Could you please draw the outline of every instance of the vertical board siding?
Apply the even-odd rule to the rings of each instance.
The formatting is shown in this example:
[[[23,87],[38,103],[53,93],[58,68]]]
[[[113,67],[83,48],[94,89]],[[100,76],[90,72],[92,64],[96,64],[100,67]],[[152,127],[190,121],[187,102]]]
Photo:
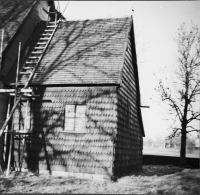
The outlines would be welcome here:
[[[117,96],[115,87],[37,87],[35,94],[39,94],[42,96],[34,101],[31,101],[29,113],[31,119],[30,124],[31,135],[26,137],[27,143],[25,153],[26,158],[23,167],[31,169],[46,169],[52,171],[61,171],[85,173],[95,174],[112,175],[113,147],[112,135],[117,132]],[[66,132],[64,131],[65,107],[66,104],[86,104],[86,133],[75,134]],[[14,125],[16,130],[23,128],[25,112],[25,104],[22,104],[15,113],[14,120]],[[15,140],[15,159],[17,162],[19,153],[18,148],[19,144],[19,140]]]
[[[125,58],[122,73],[122,85],[118,91],[118,127],[116,145],[115,152],[114,171],[115,175],[124,175],[139,171],[141,169],[142,161],[142,135],[139,123],[137,111],[138,108],[137,103],[137,95],[135,77],[135,72],[133,64],[136,62],[132,62],[132,56],[130,36],[129,37],[126,53],[125,54]]]

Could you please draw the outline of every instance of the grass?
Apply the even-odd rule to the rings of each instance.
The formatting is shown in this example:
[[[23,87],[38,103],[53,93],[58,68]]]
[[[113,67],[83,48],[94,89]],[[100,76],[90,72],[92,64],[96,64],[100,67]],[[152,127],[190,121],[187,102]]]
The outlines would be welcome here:
[[[156,148],[149,146],[143,146],[143,154],[150,155],[154,155],[171,156],[180,157],[180,149],[178,148]],[[199,158],[199,150],[194,150],[190,152],[188,151],[186,151],[186,157]]]
[[[164,166],[159,165],[155,166],[143,166],[143,169],[140,175],[136,175],[128,176],[120,178],[117,182],[105,181],[98,181],[82,179],[79,179],[71,177],[60,177],[45,175],[37,175],[33,173],[21,173],[13,172],[7,179],[3,174],[0,178],[0,193],[65,193],[69,194],[74,193],[82,193],[80,194],[96,193],[135,194],[200,194],[200,170],[183,169],[179,167],[171,166]]]

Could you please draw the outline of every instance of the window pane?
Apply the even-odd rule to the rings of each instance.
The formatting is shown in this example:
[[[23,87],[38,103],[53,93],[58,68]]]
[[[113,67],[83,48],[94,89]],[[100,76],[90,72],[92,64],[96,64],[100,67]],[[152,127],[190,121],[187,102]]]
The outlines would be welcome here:
[[[85,118],[76,118],[75,125],[75,131],[80,132],[84,132],[85,130]]]
[[[66,105],[65,108],[65,118],[71,117],[69,118],[74,117],[75,117],[75,105]]]
[[[75,119],[73,118],[65,118],[65,130],[68,131],[74,131],[74,123]]]
[[[77,105],[76,110],[76,117],[85,117],[86,106],[84,105]]]

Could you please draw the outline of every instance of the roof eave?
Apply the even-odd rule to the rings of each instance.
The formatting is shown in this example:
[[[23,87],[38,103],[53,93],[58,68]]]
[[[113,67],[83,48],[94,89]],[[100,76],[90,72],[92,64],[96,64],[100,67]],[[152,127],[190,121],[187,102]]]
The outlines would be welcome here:
[[[143,123],[141,111],[140,107],[141,103],[140,96],[139,78],[138,69],[137,59],[136,48],[135,41],[134,30],[133,19],[131,15],[131,20],[132,24],[131,26],[132,34],[130,30],[131,36],[130,35],[131,39],[132,53],[132,59],[135,55],[135,78],[136,82],[137,94],[137,101],[138,113],[139,121],[141,128],[143,137],[145,137],[145,133]],[[135,49],[132,48],[134,47]]]
[[[118,82],[121,87],[122,83],[122,79],[123,71],[123,67],[124,65],[126,52],[128,44],[129,34],[131,33],[132,23],[132,19],[131,17],[130,22],[129,28],[126,35],[126,40],[124,44],[124,47],[122,57],[122,62],[121,63],[119,77]]]

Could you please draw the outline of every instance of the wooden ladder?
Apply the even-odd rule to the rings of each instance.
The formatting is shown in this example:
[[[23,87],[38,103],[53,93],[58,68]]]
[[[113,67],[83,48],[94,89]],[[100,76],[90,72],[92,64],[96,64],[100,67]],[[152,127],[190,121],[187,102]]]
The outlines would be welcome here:
[[[19,75],[22,76],[26,75],[27,76],[27,80],[25,84],[22,89],[27,89],[31,80],[32,79],[35,72],[40,64],[40,63],[54,34],[60,21],[61,20],[57,20],[57,12],[49,12],[50,8],[48,10],[49,15],[50,14],[55,14],[55,21],[47,21],[47,25],[40,38],[33,50],[26,61],[21,68],[18,74],[18,70],[17,70],[15,87],[16,95],[16,100],[9,115],[3,125],[0,131],[0,137],[8,124],[8,123],[13,115],[14,112],[16,108],[20,102],[22,98],[26,94],[22,93],[19,93],[17,89],[18,87],[18,77]]]
[[[26,84],[25,84],[24,88],[28,87],[28,85],[34,74],[39,65],[46,50],[55,32],[58,25],[59,20],[58,22],[55,18],[55,22],[48,22],[47,25],[40,38],[30,55],[27,60],[22,67],[20,73],[20,75],[28,75],[28,79]],[[54,12],[49,12],[52,13],[56,13]]]
[[[15,90],[15,97],[14,104],[10,112],[7,116],[7,118],[2,127],[0,131],[0,136],[1,138],[2,134],[6,128],[16,109],[23,97],[34,97],[34,95],[29,93],[24,93],[23,90],[28,88],[31,80],[33,77],[35,72],[40,64],[40,63],[55,32],[60,21],[61,20],[57,20],[57,12],[50,12],[50,6],[48,9],[48,17],[47,24],[45,28],[45,29],[41,35],[39,40],[31,53],[26,61],[19,70],[19,62],[20,56],[21,42],[19,45],[18,60],[16,77]],[[11,153],[13,142],[13,134],[16,132],[12,129],[9,133],[11,133],[11,137],[9,154],[8,163],[7,174],[6,174],[8,177],[9,168],[10,170]],[[25,74],[27,80],[26,81],[22,89],[18,91],[18,78],[19,76],[24,77]],[[55,19],[54,21],[50,21],[50,14],[55,14]],[[28,106],[28,102],[27,100],[27,104]],[[23,143],[24,145],[24,141],[23,139]]]

